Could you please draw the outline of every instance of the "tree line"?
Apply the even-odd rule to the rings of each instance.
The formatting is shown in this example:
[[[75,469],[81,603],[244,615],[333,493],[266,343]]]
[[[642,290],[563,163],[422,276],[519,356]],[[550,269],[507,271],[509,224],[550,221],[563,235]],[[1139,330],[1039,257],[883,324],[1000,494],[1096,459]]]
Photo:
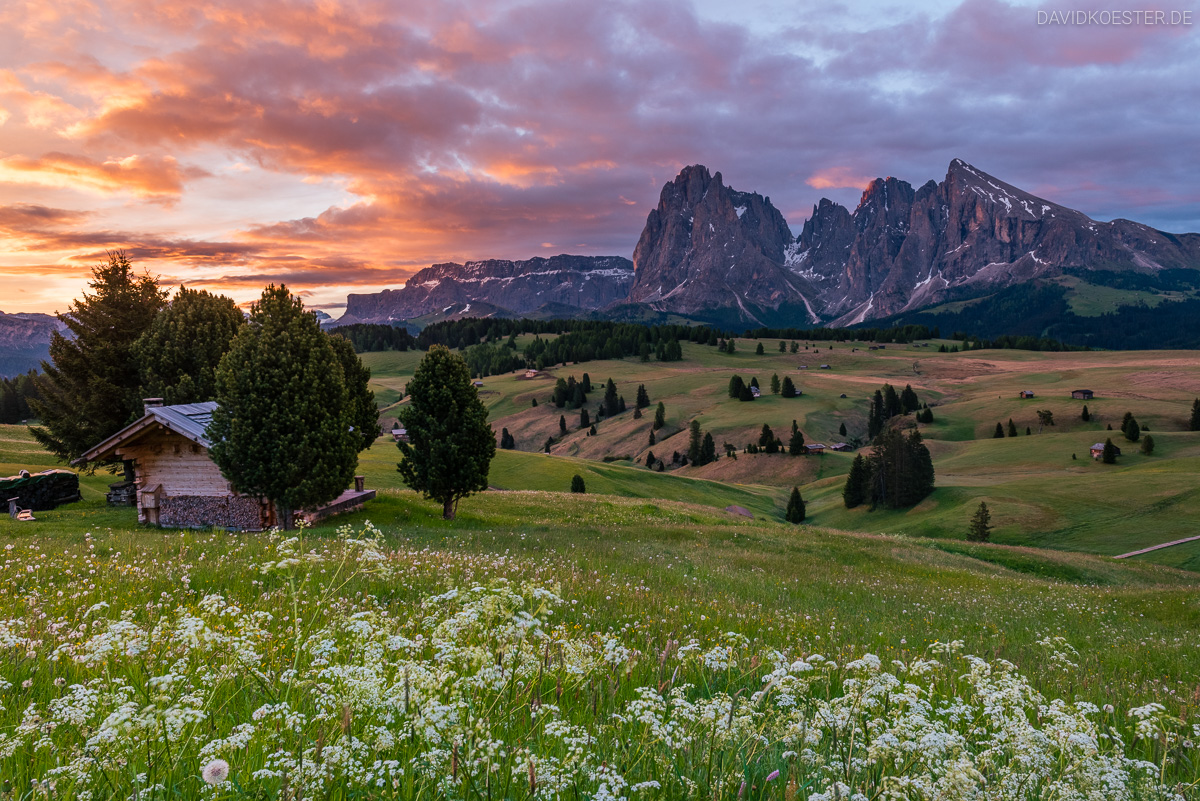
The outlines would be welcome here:
[[[347,339],[322,332],[315,315],[283,286],[268,286],[246,316],[230,298],[181,287],[172,299],[148,273],[138,274],[122,251],[94,268],[87,293],[58,316],[71,335],[54,332],[42,374],[33,377],[37,395],[28,401],[40,424],[30,430],[37,441],[63,462],[77,463],[86,452],[144,415],[143,398],[160,397],[168,405],[217,401],[207,436],[212,440],[210,455],[237,493],[272,500],[285,526],[290,524],[292,511],[326,503],[342,492],[352,481],[359,451],[371,445],[378,433],[377,410],[368,383],[370,376]]]
[[[0,377],[0,424],[12,424],[21,423],[34,415],[31,403],[40,397],[37,385],[37,371],[32,370],[9,379]]]

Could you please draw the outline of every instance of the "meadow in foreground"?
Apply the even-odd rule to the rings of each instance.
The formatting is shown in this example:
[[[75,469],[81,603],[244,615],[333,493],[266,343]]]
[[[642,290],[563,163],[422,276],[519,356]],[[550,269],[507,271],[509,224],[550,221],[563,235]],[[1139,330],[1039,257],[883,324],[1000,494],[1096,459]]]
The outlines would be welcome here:
[[[1017,649],[1029,669],[995,654],[997,642],[973,633],[960,642],[946,635],[918,647],[864,646],[862,615],[889,634],[946,633],[937,609],[923,609],[916,620],[887,609],[894,566],[877,559],[878,597],[847,611],[849,631],[824,608],[758,602],[738,582],[771,585],[780,576],[749,568],[723,585],[703,561],[682,555],[700,548],[742,547],[787,562],[775,532],[744,523],[725,527],[694,507],[664,505],[648,514],[644,504],[518,494],[488,502],[490,517],[464,521],[460,531],[421,529],[422,505],[405,499],[413,525],[402,540],[366,524],[298,536],[96,531],[9,539],[2,576],[0,770],[9,798],[839,798],[1188,798],[1195,794],[1197,719],[1185,689],[1195,679],[1193,645],[1169,642],[1170,625],[1150,614],[1139,632],[1158,683],[1105,688],[1081,678],[1098,664],[1073,627],[1085,610],[1056,608],[1069,595],[1119,606],[1131,599],[1086,587],[1000,576],[988,578],[1013,607],[1012,639],[1035,613],[1042,628]],[[602,568],[591,527],[601,521],[614,544],[632,540],[653,519],[662,530],[645,533],[654,555],[621,556],[631,572]],[[579,525],[540,537],[541,521],[507,533],[483,527],[526,515],[522,503],[555,504]],[[1193,613],[1197,593],[1184,585],[1160,590]],[[963,590],[959,564],[948,571],[947,596]],[[1076,673],[1083,691],[1053,698]],[[945,618],[962,614],[963,598],[947,598]],[[691,593],[720,597],[724,609],[694,601]],[[1055,610],[1021,610],[1031,597]],[[911,550],[904,542],[882,543],[893,551]],[[928,550],[950,564],[963,557]],[[1191,618],[1174,614],[1184,634]],[[582,548],[563,547],[573,534]]]

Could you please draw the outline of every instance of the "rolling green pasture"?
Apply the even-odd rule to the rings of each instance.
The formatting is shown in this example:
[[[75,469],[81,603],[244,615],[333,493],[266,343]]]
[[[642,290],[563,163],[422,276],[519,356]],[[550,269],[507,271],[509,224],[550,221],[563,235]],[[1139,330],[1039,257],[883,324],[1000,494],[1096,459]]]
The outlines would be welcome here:
[[[755,340],[740,339],[732,356],[707,346],[685,344],[682,362],[599,361],[553,368],[534,380],[515,374],[485,378],[481,394],[496,429],[509,428],[520,451],[537,454],[551,436],[553,458],[537,456],[510,467],[519,454],[501,454],[492,484],[510,489],[566,489],[574,472],[581,472],[593,492],[639,497],[667,490],[674,478],[701,478],[726,483],[739,493],[801,488],[814,522],[836,528],[962,539],[971,514],[982,499],[992,508],[995,542],[1115,555],[1191,535],[1200,510],[1200,433],[1184,431],[1192,400],[1200,395],[1200,353],[1181,351],[1058,353],[992,350],[940,354],[935,347],[889,346],[875,352],[855,343],[816,343],[794,355],[778,353],[778,340],[763,340],[765,355],[754,354]],[[785,442],[795,419],[809,442],[841,442],[838,426],[845,423],[849,438],[864,438],[869,394],[886,381],[901,389],[907,382],[934,408],[935,422],[920,427],[934,457],[938,490],[918,508],[901,512],[846,510],[840,504],[841,484],[854,454],[828,453],[823,457],[749,456],[739,450],[757,438],[764,422]],[[579,429],[579,410],[557,409],[548,403],[555,377],[586,373],[597,387],[611,376],[631,409],[599,425],[596,437]],[[669,464],[671,453],[687,451],[687,424],[696,418],[721,449],[725,442],[738,446],[739,459],[655,474],[642,466],[650,450]],[[419,354],[366,354],[378,386],[402,386],[415,368]],[[640,421],[633,419],[632,402],[638,384],[645,384],[653,403],[665,402],[668,424],[648,443],[653,405]],[[1146,457],[1114,431],[1129,410],[1156,438],[1155,454]],[[1200,547],[1185,545],[1144,555],[1137,559],[1200,570]],[[733,374],[757,379],[767,395],[745,404],[727,398],[728,381]],[[1090,461],[1089,446],[1114,434],[1124,453],[1115,467]],[[804,395],[790,400],[768,394],[771,374],[790,375]],[[1085,402],[1069,398],[1075,388],[1093,389],[1090,423],[1079,419]],[[996,423],[1012,419],[1021,434],[1016,439],[991,439]],[[1038,409],[1052,410],[1056,425],[1039,430]],[[593,417],[602,395],[596,389],[587,403]],[[617,466],[599,464],[604,457],[631,457]],[[565,417],[570,433],[559,437],[559,416]],[[717,493],[709,505],[726,506],[725,496]],[[1018,398],[1021,389],[1033,390],[1034,399]],[[771,508],[743,503],[757,513]]]

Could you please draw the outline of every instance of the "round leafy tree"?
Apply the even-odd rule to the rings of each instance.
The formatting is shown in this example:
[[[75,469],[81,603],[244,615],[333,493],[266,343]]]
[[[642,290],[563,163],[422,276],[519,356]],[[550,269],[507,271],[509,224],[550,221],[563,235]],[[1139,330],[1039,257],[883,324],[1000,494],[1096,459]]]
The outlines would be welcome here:
[[[216,374],[219,363],[244,323],[243,313],[231,298],[181,287],[168,306],[156,315],[149,328],[134,344],[132,349],[140,371],[143,394],[148,397],[161,397],[169,405],[212,401],[216,396]]]
[[[356,413],[337,352],[311,312],[282,285],[266,287],[217,370],[217,406],[207,433],[212,443],[209,454],[237,493],[267,498],[274,503],[281,526],[291,528],[294,511],[321,505],[335,499],[352,481],[363,436],[355,429]]]
[[[479,399],[466,362],[446,347],[435,345],[430,348],[408,385],[410,402],[399,411],[398,418],[407,430],[409,442],[397,443],[403,457],[397,468],[407,485],[427,497],[442,503],[444,519],[454,519],[459,499],[486,489],[489,467],[496,450],[494,433],[487,421],[487,410]]]

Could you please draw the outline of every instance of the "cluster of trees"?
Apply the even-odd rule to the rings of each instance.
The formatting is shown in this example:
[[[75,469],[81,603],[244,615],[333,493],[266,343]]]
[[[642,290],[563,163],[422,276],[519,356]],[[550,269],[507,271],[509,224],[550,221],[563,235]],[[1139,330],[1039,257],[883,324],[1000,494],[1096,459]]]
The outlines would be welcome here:
[[[924,413],[928,407],[923,407],[917,395],[910,385],[906,385],[903,391],[899,393],[889,384],[884,384],[881,388],[876,390],[872,398],[868,414],[868,439],[875,440],[888,425],[889,421],[896,416],[905,415],[919,410]],[[932,423],[932,413],[922,416]]]
[[[18,375],[11,379],[0,377],[0,423],[7,424],[14,424],[22,422],[34,415],[30,401],[38,399],[39,395],[37,385],[37,372],[32,370],[27,373]]]
[[[763,424],[758,440],[747,444],[745,448],[745,453],[752,454],[763,454],[772,455],[785,452],[793,456],[805,455],[805,440],[796,420],[792,420],[791,433],[787,445],[776,435],[768,424]]]
[[[461,356],[467,364],[471,375],[481,378],[526,369],[527,361],[524,355],[517,352],[513,344],[482,343],[462,349]]]
[[[1134,417],[1131,412],[1127,411],[1124,415],[1120,429],[1124,435],[1127,441],[1137,443],[1141,438],[1142,427]]]
[[[751,388],[761,390],[757,377],[752,377],[748,384],[740,376],[735,374],[730,379],[728,386],[728,396],[739,401],[752,401],[756,398]],[[786,398],[800,397],[800,394],[790,376],[785,376],[781,381],[778,374],[773,374],[769,386],[772,394],[778,394]]]
[[[858,341],[890,343],[908,343],[918,340],[940,338],[940,328],[919,324],[888,327],[836,328],[799,329],[795,328],[769,328],[765,327],[745,332],[745,336],[754,339],[777,339],[823,341]]]
[[[689,425],[689,446],[687,454],[688,461],[693,465],[700,466],[717,461],[718,457],[714,440],[710,432],[702,432],[700,424],[698,420],[693,419]]]
[[[416,347],[416,340],[405,328],[391,325],[359,323],[334,327],[329,332],[344,337],[353,344],[356,352],[405,351]]]
[[[168,405],[216,400],[220,404],[207,434],[214,443],[210,454],[237,492],[273,500],[286,526],[293,510],[330,501],[345,489],[353,477],[358,452],[372,443],[378,434],[377,411],[368,385],[369,376],[348,340],[323,333],[314,315],[283,287],[268,286],[246,319],[231,299],[182,287],[172,300],[151,275],[137,273],[123,252],[116,252],[94,269],[88,292],[59,317],[71,335],[54,334],[44,372],[32,379],[37,392],[28,402],[41,425],[30,430],[40,444],[63,461],[71,462],[142,415],[144,397],[161,397]]]
[[[881,506],[894,509],[914,506],[933,491],[935,476],[931,456],[918,431],[913,431],[907,435],[895,428],[889,427],[880,433],[869,456],[857,455],[851,467],[843,492],[844,505],[849,509],[868,503],[872,509]]]

